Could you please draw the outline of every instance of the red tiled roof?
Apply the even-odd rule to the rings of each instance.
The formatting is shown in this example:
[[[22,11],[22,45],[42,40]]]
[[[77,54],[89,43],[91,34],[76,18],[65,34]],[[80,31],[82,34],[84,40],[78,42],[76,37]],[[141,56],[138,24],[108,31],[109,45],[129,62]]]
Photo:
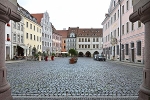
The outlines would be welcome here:
[[[43,13],[39,13],[35,14],[30,14],[37,19],[38,24],[40,24],[41,20],[43,17]]]
[[[63,36],[61,37],[67,37],[68,30],[56,30],[57,33],[61,35]]]

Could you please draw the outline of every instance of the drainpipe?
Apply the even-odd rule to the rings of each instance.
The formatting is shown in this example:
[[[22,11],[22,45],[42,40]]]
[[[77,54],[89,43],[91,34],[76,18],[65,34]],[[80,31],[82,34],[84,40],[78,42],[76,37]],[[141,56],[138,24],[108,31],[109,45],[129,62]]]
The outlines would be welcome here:
[[[119,18],[120,24],[120,50],[119,54],[120,56],[119,60],[121,61],[121,28],[122,30],[121,21],[121,0],[118,0],[120,10],[119,8],[120,12],[120,15],[119,16],[120,20]]]

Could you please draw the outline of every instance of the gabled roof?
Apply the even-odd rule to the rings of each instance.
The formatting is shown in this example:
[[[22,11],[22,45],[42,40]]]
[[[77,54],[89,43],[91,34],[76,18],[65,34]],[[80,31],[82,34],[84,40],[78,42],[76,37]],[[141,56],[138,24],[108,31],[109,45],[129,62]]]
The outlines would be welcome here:
[[[42,17],[43,19],[43,13],[39,13],[35,14],[30,14],[37,19],[38,24],[42,23],[41,22]]]

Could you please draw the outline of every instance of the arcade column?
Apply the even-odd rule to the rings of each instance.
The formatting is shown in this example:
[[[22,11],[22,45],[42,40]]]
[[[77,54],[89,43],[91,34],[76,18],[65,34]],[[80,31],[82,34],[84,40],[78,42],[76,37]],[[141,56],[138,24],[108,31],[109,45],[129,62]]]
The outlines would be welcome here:
[[[11,91],[9,83],[7,81],[7,70],[5,66],[5,24],[9,22],[9,20],[13,20],[17,22],[21,20],[21,18],[20,16],[17,12],[17,0],[0,0],[0,99],[3,100],[12,100]]]
[[[139,20],[143,23],[145,24],[145,55],[144,53],[145,57],[145,67],[143,69],[143,81],[140,87],[139,95],[138,100],[150,100],[150,59],[149,61],[150,55],[150,51],[149,53],[150,47],[150,0],[135,0],[133,1],[134,5],[133,8],[133,12],[130,16],[129,18],[131,22],[134,22]]]

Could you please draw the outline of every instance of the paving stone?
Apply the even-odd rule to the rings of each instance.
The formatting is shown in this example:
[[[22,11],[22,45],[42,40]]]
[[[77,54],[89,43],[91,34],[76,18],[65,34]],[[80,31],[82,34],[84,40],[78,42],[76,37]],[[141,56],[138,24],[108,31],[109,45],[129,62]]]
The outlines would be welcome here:
[[[95,61],[93,59],[87,58],[78,58],[78,62],[75,64],[69,64],[68,59],[70,58],[56,58],[55,61],[46,61],[48,62],[42,61],[41,62],[35,61],[29,61],[21,62],[17,63],[7,64],[6,65],[8,72],[7,79],[9,82],[11,86],[12,90],[12,95],[14,95],[18,94],[22,95],[26,94],[27,95],[31,94],[32,95],[37,94],[43,96],[49,96],[47,95],[57,96],[61,95],[65,96],[67,95],[72,96],[76,95],[77,96],[95,96],[99,95],[102,96],[113,96],[111,95],[120,96],[136,96],[138,95],[139,87],[142,82],[142,74],[143,68],[141,67],[132,67],[132,65],[128,65],[106,61],[107,62]]]

